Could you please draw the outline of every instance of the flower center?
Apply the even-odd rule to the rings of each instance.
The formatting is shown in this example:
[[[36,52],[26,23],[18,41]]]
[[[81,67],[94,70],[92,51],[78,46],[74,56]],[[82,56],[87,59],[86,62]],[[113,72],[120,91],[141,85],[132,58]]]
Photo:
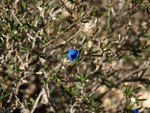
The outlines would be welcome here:
[[[71,55],[72,59],[73,58],[77,57],[75,55]]]

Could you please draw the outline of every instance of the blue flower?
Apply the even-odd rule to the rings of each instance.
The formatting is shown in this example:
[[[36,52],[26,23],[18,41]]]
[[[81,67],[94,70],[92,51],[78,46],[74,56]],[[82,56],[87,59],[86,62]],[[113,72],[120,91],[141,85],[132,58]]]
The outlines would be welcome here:
[[[69,60],[74,61],[77,57],[78,59],[79,53],[79,51],[77,50],[73,50],[71,47],[68,54],[67,52],[67,56],[71,59]]]
[[[133,111],[132,109],[132,113],[139,113],[139,110],[138,109],[134,109]]]

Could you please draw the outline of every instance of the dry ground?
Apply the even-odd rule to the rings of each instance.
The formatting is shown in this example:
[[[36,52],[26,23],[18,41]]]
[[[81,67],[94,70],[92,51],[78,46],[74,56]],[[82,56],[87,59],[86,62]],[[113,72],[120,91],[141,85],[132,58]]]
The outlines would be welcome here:
[[[0,84],[0,112],[26,113],[28,112],[41,113],[129,113],[136,108],[140,108],[140,112],[149,113],[150,105],[150,68],[149,70],[150,62],[150,1],[146,0],[38,0],[2,0],[0,3]],[[71,62],[67,55],[69,48],[78,49],[79,51],[79,57],[73,62]]]

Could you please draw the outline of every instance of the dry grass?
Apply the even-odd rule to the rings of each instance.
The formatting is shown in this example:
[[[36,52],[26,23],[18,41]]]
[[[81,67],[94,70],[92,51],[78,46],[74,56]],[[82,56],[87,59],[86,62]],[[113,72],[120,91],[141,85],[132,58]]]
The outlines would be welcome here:
[[[89,113],[130,113],[134,108],[139,108],[142,113],[150,113],[150,101],[149,94],[150,76],[149,78],[150,71],[149,67],[150,63],[150,2],[147,0],[96,0],[17,0],[1,0],[0,3],[0,84],[0,112],[27,113]],[[79,57],[72,63],[67,56],[70,47],[71,48],[79,50]]]

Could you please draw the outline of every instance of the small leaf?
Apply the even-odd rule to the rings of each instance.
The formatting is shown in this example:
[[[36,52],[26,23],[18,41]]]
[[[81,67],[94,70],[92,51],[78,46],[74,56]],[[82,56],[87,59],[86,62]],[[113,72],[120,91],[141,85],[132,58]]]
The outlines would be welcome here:
[[[7,68],[11,70],[13,70],[13,68],[7,65],[6,66]]]
[[[11,59],[12,63],[15,63],[14,59],[11,55]]]
[[[70,0],[70,2],[75,3],[78,1],[76,0]]]
[[[83,9],[84,8],[81,8],[80,13],[78,19],[80,19],[82,17]]]
[[[51,80],[54,79],[53,75],[52,77],[49,77],[47,78]]]
[[[4,100],[4,98],[5,98],[10,95],[8,94],[10,93],[6,93],[6,94],[0,97],[0,100]]]
[[[138,99],[138,101],[146,101],[148,99]]]
[[[32,98],[30,98],[30,101],[33,105],[34,103],[34,99]]]
[[[75,75],[78,79],[82,79],[81,78],[79,75],[75,74]]]
[[[48,27],[52,26],[50,24],[50,20],[48,20],[47,24],[47,28]]]
[[[139,87],[134,89],[131,91],[135,92],[141,89],[141,87]]]
[[[46,68],[44,67],[40,69],[39,72],[41,72]]]

